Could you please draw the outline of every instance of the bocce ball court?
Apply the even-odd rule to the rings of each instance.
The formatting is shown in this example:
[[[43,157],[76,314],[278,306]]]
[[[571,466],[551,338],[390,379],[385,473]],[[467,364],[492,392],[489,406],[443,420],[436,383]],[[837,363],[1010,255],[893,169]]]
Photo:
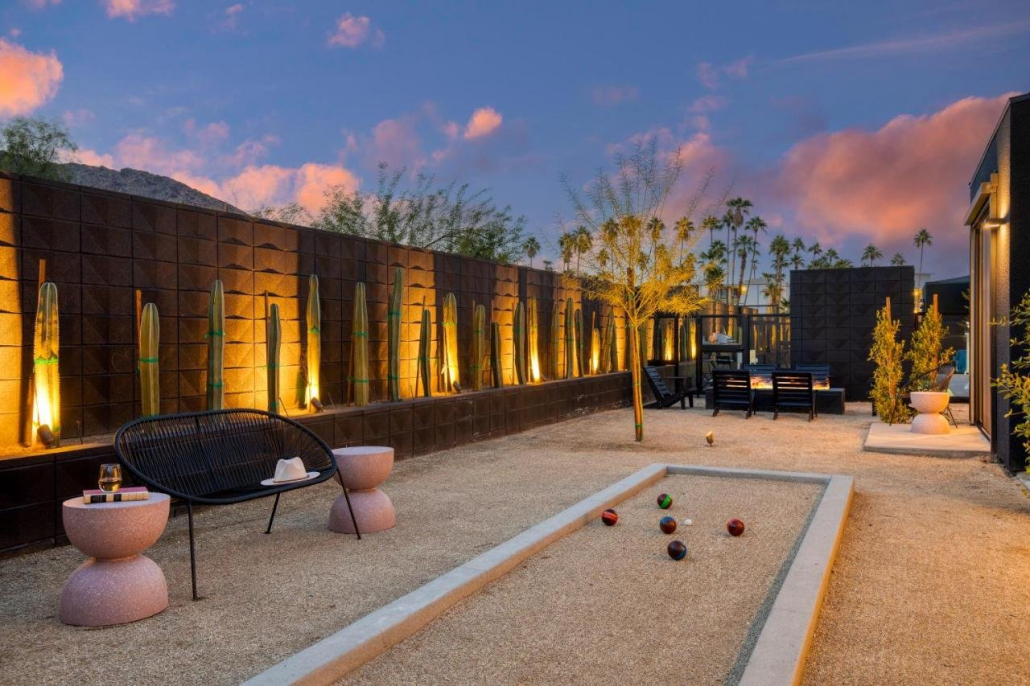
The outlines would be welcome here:
[[[620,519],[614,526],[606,526],[597,518],[537,554],[493,584],[464,601],[411,638],[351,674],[342,684],[400,683],[412,673],[429,683],[446,683],[458,664],[468,682],[565,683],[664,683],[674,674],[675,683],[719,683],[738,678],[798,541],[821,492],[823,484],[672,474],[615,507]],[[687,544],[687,556],[677,563],[666,554],[666,546],[675,539]],[[726,530],[726,521],[737,516],[749,524],[741,537],[733,538]],[[659,519],[674,516],[679,526],[670,536],[659,531]],[[656,505],[656,495],[664,492],[673,497],[673,505],[665,511]]]

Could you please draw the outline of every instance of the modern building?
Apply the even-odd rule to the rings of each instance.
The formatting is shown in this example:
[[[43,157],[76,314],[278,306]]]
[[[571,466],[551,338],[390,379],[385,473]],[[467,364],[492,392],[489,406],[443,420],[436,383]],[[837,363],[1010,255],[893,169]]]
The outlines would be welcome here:
[[[991,385],[1001,366],[1009,363],[1021,353],[1010,344],[1009,326],[995,323],[1006,318],[1030,287],[1030,93],[1009,99],[970,183],[970,205],[965,221],[970,230],[970,305],[971,312],[970,341],[971,382],[970,393],[971,420],[990,438],[992,447],[1002,464],[1012,471],[1022,471],[1026,462],[1026,454],[1020,439],[1012,435],[1012,427],[1021,420],[1006,416],[1010,405]]]

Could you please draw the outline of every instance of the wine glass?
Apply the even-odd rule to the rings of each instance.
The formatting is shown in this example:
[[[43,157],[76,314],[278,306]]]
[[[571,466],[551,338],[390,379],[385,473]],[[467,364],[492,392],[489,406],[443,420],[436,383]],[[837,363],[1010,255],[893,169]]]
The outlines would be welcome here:
[[[107,493],[113,493],[119,490],[122,481],[120,464],[112,463],[100,465],[100,472],[98,484],[100,489]]]

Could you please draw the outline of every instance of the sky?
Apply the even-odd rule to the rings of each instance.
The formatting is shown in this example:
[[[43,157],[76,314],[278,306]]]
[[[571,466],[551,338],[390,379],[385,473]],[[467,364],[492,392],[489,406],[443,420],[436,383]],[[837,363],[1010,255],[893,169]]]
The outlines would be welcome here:
[[[664,155],[678,155],[685,171],[669,205],[671,215],[683,210],[701,179],[715,173],[709,196],[745,195],[774,232],[819,242],[857,261],[867,242],[917,263],[912,237],[923,226],[934,236],[924,269],[940,279],[968,273],[968,236],[962,222],[971,177],[1008,97],[1030,90],[1030,4],[1024,0],[827,2],[823,0],[713,2],[312,2],[277,0],[0,0],[0,121],[20,114],[62,120],[79,146],[78,161],[163,173],[247,210],[296,201],[314,213],[330,186],[375,190],[378,163],[489,189],[496,201],[527,217],[527,228],[545,246],[539,259],[556,255],[557,236],[574,218],[561,178],[580,188],[633,142],[655,140]]]

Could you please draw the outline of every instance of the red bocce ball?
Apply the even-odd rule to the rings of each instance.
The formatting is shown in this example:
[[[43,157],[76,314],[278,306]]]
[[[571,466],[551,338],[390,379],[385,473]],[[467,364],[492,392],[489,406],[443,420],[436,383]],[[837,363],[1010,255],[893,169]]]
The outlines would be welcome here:
[[[601,517],[602,522],[607,526],[614,526],[617,522],[619,518],[617,512],[613,509],[607,509],[602,512]]]
[[[745,525],[743,521],[737,518],[732,518],[727,523],[727,530],[732,536],[737,537],[744,533]]]

